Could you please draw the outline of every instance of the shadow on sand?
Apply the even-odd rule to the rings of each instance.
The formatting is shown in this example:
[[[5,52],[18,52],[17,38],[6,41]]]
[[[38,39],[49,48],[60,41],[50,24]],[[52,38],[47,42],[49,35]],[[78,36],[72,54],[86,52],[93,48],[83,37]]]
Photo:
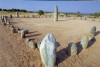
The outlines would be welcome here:
[[[56,67],[58,67],[58,64],[70,57],[68,54],[67,48],[68,47],[64,48],[58,51],[56,55],[57,55],[56,60]],[[77,47],[77,54],[81,53],[81,52],[83,49],[80,43],[81,42],[78,42],[76,43]],[[87,48],[91,47],[96,41],[95,37],[90,41],[89,42]],[[95,36],[99,34],[100,34],[100,31],[97,31]]]
[[[97,31],[95,35],[96,36],[100,34],[100,31]]]
[[[25,38],[33,37],[42,35],[43,34],[39,34],[38,31],[33,31],[35,32],[29,32],[28,35],[27,33]]]

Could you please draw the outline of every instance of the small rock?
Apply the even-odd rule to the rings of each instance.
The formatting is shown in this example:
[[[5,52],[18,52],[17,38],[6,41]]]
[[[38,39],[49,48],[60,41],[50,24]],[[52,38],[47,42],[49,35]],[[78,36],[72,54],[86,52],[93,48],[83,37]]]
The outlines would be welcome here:
[[[35,42],[31,40],[32,41],[27,42],[29,43],[29,47],[35,49],[36,47]]]

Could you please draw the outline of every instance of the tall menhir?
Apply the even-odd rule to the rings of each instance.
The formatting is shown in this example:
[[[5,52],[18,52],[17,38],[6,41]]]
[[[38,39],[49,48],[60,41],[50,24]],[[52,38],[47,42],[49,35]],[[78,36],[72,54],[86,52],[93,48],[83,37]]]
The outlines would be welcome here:
[[[54,12],[54,21],[58,21],[58,6],[56,4]]]
[[[16,15],[18,19],[19,17],[19,12],[16,12]]]

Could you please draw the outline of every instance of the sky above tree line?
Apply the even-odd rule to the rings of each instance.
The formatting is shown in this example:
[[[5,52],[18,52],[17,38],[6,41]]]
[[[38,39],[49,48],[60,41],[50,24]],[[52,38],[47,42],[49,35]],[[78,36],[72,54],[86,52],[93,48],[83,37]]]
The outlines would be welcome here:
[[[0,8],[5,9],[10,9],[14,8],[19,9],[25,9],[31,11],[35,11],[42,10],[48,12],[53,12],[54,10],[55,5],[57,5],[59,10],[59,12],[72,12],[77,13],[75,12],[87,13],[91,13],[100,12],[100,4],[99,0],[97,1],[91,1],[93,0],[89,1],[82,1],[84,0],[78,1],[79,0],[75,1],[71,1],[73,0],[67,1],[68,0],[64,1],[58,0],[59,1],[54,0],[56,1],[52,0],[43,0],[45,1],[37,0],[0,0]]]

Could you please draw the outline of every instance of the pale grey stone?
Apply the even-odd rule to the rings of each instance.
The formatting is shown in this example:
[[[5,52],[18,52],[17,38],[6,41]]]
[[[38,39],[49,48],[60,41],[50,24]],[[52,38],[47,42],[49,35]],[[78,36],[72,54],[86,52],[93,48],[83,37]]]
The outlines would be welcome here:
[[[58,6],[56,4],[54,11],[54,21],[58,21]]]
[[[68,42],[68,48],[67,46],[68,51],[68,55],[72,55],[70,56],[75,55],[77,54],[77,47],[75,43],[74,42],[70,42],[69,44]]]
[[[81,41],[81,43],[80,43],[83,49],[87,48],[89,40],[87,36],[84,36]]]
[[[26,29],[19,29],[18,32],[20,35],[21,31],[24,31],[25,34],[28,34],[28,30]]]
[[[92,26],[90,32],[90,34],[94,36],[96,32],[96,26]]]
[[[41,41],[37,42],[37,46],[39,50],[40,49]]]
[[[21,32],[21,38],[25,38],[25,34],[23,29]]]
[[[47,34],[43,40],[40,45],[40,53],[43,64],[44,62],[45,67],[54,67],[55,66],[56,58],[56,41],[55,37],[51,34]]]
[[[36,47],[35,42],[31,40],[28,42],[29,47],[35,49]]]

